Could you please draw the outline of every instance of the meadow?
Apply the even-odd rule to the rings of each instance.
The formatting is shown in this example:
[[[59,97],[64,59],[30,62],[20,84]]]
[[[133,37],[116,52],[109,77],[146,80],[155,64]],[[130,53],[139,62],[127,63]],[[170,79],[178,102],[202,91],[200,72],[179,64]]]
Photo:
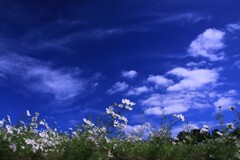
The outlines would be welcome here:
[[[186,129],[182,131],[174,138],[172,134],[172,130],[177,124],[186,122],[183,114],[178,114],[168,115],[162,114],[162,120],[159,126],[153,126],[147,122],[141,123],[138,128],[132,129],[128,129],[128,119],[124,115],[125,112],[129,112],[134,109],[134,103],[124,98],[120,104],[115,103],[107,108],[105,113],[94,122],[89,118],[83,118],[83,124],[79,124],[74,128],[70,128],[66,131],[61,131],[55,126],[53,127],[49,126],[46,120],[40,118],[39,113],[31,113],[27,110],[24,120],[20,120],[18,123],[12,124],[10,116],[6,116],[0,123],[0,160],[83,160],[87,159],[94,160],[126,160],[156,160],[192,160],[190,159],[199,160],[215,159],[231,160],[240,159],[240,112],[233,106],[228,106],[235,118],[232,123],[225,123],[224,116],[221,112],[221,106],[216,117],[220,124],[215,128],[210,128],[207,124],[200,128],[191,128],[186,125]]]

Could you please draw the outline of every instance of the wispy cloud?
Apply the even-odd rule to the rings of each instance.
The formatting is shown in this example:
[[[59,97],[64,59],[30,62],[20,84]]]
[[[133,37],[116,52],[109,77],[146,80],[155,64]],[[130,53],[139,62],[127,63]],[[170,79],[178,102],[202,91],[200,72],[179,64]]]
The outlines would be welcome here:
[[[232,24],[228,24],[226,28],[227,30],[231,32],[236,32],[234,31],[240,30],[240,25],[236,23],[230,23]]]
[[[194,57],[203,57],[207,58],[212,61],[216,61],[223,60],[224,58],[224,52],[221,52],[221,51],[225,46],[224,41],[223,43],[225,32],[215,29],[209,28],[211,29],[208,29],[201,34],[194,40],[191,43],[188,49],[189,54]]]
[[[157,88],[161,86],[163,87],[167,87],[172,84],[173,84],[173,81],[170,79],[164,77],[164,76],[157,75],[153,76],[155,75],[150,75],[147,80],[149,82],[151,82],[155,84],[155,88]]]
[[[130,70],[128,71],[122,71],[121,74],[122,77],[132,79],[136,77],[137,77],[138,73],[134,70]]]
[[[148,92],[152,91],[152,89],[147,87],[148,86],[143,86],[139,87],[133,88],[128,91],[126,95],[130,95],[128,96],[132,95],[136,96],[144,93],[148,93]]]
[[[191,102],[191,98],[193,97],[188,97],[182,94],[178,94],[172,93],[174,94],[153,94],[148,98],[142,101],[142,105],[147,106],[149,107],[143,112],[147,115],[162,115],[164,111],[165,114],[179,113],[186,112],[190,107],[189,103]]]
[[[21,85],[29,89],[34,92],[38,93],[49,94],[54,95],[55,99],[59,101],[69,100],[82,93],[86,88],[87,81],[79,77],[79,70],[75,69],[66,69],[62,68],[58,69],[53,68],[50,63],[47,63],[30,57],[13,54],[8,54],[4,55],[0,55],[0,75],[4,75],[5,79],[14,79],[16,83],[21,83]]]
[[[176,14],[178,13],[172,14],[167,14],[167,16],[161,19],[161,21],[166,22],[177,22],[181,21],[190,22],[194,22],[192,23],[198,22],[202,20],[208,20],[212,18],[209,16],[201,16],[195,12],[184,12],[186,13],[182,13]]]
[[[114,94],[118,92],[122,92],[126,90],[127,89],[129,85],[125,82],[115,82],[117,83],[113,84],[113,86],[109,89],[107,91],[108,94]]]

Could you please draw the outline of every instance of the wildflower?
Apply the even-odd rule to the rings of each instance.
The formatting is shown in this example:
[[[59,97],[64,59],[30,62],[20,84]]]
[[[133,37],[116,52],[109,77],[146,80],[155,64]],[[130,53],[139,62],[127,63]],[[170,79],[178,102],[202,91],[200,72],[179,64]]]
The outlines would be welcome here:
[[[134,109],[133,108],[127,105],[126,108],[126,109],[130,110]]]
[[[233,123],[226,123],[227,128],[231,130],[232,129],[234,129],[234,127]]]
[[[78,134],[76,133],[78,132],[74,131],[71,133],[75,136]]]
[[[128,126],[126,124],[122,123],[121,122],[121,126],[122,128],[126,128]]]
[[[35,112],[35,116],[38,117],[39,115],[39,113],[37,112]]]
[[[122,99],[122,103],[128,106],[132,106],[136,104],[135,103],[130,101],[131,100],[126,99]]]
[[[26,116],[28,117],[32,116],[31,115],[28,109],[26,112]]]
[[[216,132],[219,136],[223,136],[223,133],[222,133],[218,131]]]
[[[24,125],[26,124],[22,121],[20,121],[20,124]]]
[[[209,131],[208,129],[204,128],[203,127],[200,131],[200,133],[205,133]]]
[[[8,147],[14,151],[12,152],[16,152],[17,149],[16,144],[13,143]]]
[[[185,119],[183,115],[181,114],[173,114],[173,117],[175,117],[182,121],[185,121]]]
[[[106,133],[107,130],[106,127],[102,127],[101,129],[100,127],[100,131],[103,133]]]
[[[0,128],[2,128],[4,124],[4,121],[0,121]]]
[[[114,144],[113,147],[114,151],[117,147],[117,144]]]
[[[109,151],[108,149],[108,156],[109,158],[113,158],[113,156],[110,149]]]
[[[8,123],[11,123],[11,118],[8,114],[7,116],[7,119]]]
[[[150,125],[151,124],[147,122],[145,125],[147,129]]]
[[[207,125],[203,125],[204,128],[208,130],[211,128]]]
[[[128,119],[125,117],[123,116],[118,119],[125,121],[123,122],[128,122]]]
[[[92,122],[84,118],[83,119],[83,120],[88,126],[93,127],[94,125]]]
[[[6,127],[7,133],[12,134],[13,134],[13,131],[12,126],[8,125],[6,125]]]
[[[231,106],[230,109],[232,111],[236,110],[235,109],[235,106]]]
[[[121,108],[123,107],[123,104],[119,104],[118,107]]]
[[[41,125],[45,125],[44,120],[42,120],[38,123]]]
[[[119,122],[116,120],[114,120],[114,127],[118,127],[119,126]]]
[[[36,122],[35,123],[37,122],[37,117],[32,117],[32,122]]]
[[[111,106],[108,108],[106,108],[106,112],[107,114],[111,114],[115,112],[113,112],[113,107]]]
[[[108,144],[110,141],[105,135],[105,139]]]

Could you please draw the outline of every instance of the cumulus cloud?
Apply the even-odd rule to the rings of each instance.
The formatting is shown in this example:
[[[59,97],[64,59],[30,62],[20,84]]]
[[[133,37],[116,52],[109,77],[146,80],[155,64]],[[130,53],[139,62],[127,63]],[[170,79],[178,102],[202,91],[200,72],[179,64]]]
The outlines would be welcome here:
[[[192,41],[188,49],[189,54],[194,57],[199,57],[199,56],[207,58],[212,61],[216,61],[223,60],[224,58],[224,53],[222,52],[218,52],[221,51],[224,47],[224,38],[225,32],[215,29],[209,28],[211,29],[208,29],[203,33],[199,35],[196,39]]]
[[[138,95],[152,91],[151,90],[151,88],[149,88],[146,86],[140,86],[142,87],[138,87],[130,89],[127,93],[127,95]]]
[[[128,71],[123,71],[121,72],[122,76],[122,77],[132,79],[138,76],[137,75],[138,73],[134,70],[130,70]]]
[[[187,97],[182,94],[152,94],[150,97],[142,101],[142,105],[150,107],[144,111],[145,114],[150,115],[160,115],[164,112],[165,114],[180,113],[187,111],[190,107],[190,105],[189,103],[191,99],[191,97]]]
[[[214,100],[217,96],[216,94],[214,95],[213,96],[211,91],[202,90],[198,90],[200,91],[186,91],[172,92],[168,92],[163,94],[157,93],[151,94],[148,98],[141,100],[141,104],[146,107],[144,111],[145,115],[160,115],[164,112],[165,114],[182,113],[187,111],[192,108],[193,109],[203,109],[212,107]]]
[[[118,92],[122,92],[126,90],[127,89],[129,85],[125,82],[117,82],[108,90],[107,91],[108,94],[114,94]]]
[[[216,82],[217,82],[219,76],[217,71],[213,69],[214,70],[206,69],[195,69],[191,70],[184,68],[179,67],[169,71],[168,74],[170,74],[183,79],[179,82],[167,88],[168,91],[172,91],[189,90],[194,90],[202,87],[207,84],[213,84]]]
[[[236,30],[240,30],[240,25],[238,24],[228,24],[227,26],[227,30],[231,32],[235,32]]]
[[[15,79],[15,83],[21,83],[25,84],[24,86],[32,91],[39,93],[51,94],[54,95],[55,99],[61,101],[70,99],[81,93],[85,90],[87,82],[82,78],[79,77],[79,71],[74,69],[54,69],[50,64],[30,57],[17,55],[18,54],[10,54],[6,55],[1,55],[0,62],[0,74],[4,76],[5,79]]]
[[[152,82],[157,86],[155,87],[157,87],[161,86],[166,87],[174,83],[173,82],[173,81],[162,76],[158,75],[154,76],[155,75],[150,75],[147,80],[147,81]]]

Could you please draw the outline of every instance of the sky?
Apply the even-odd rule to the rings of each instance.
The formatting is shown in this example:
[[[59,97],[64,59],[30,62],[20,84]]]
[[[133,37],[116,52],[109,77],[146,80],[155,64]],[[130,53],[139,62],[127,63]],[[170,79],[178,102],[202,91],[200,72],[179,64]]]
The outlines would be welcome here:
[[[89,115],[96,117],[105,112],[105,108],[115,102],[120,103],[122,98],[126,98],[136,103],[133,110],[126,114],[129,120],[130,127],[136,126],[142,121],[149,122],[154,125],[159,125],[163,111],[167,115],[182,113],[187,121],[193,126],[200,126],[207,123],[213,127],[216,123],[215,119],[218,106],[221,106],[227,122],[232,119],[232,115],[228,108],[233,105],[239,109],[240,69],[240,6],[240,1],[235,0],[223,1],[184,0],[180,1],[174,0],[123,0],[119,1],[105,0],[99,1],[71,0],[32,1],[28,0],[16,1],[0,0],[0,117],[11,116],[13,120],[20,120],[28,109],[31,113],[38,111],[41,116],[51,122],[57,121],[61,127],[73,126]]]

